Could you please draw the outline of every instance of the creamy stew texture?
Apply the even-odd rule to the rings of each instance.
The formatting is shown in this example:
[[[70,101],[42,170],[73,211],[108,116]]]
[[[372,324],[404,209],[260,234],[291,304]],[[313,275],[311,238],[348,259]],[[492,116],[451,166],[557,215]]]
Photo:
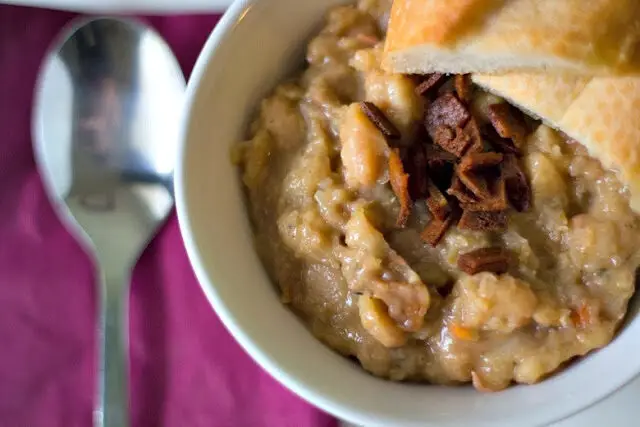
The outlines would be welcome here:
[[[525,213],[510,212],[505,232],[478,232],[451,228],[435,249],[419,238],[430,216],[424,203],[416,203],[405,228],[396,227],[399,203],[389,183],[389,145],[378,129],[368,120],[356,102],[367,100],[378,106],[402,133],[401,145],[412,143],[425,107],[410,77],[385,73],[379,67],[390,1],[362,0],[355,5],[329,10],[323,30],[308,43],[305,71],[281,85],[261,103],[259,115],[250,128],[250,139],[236,146],[235,158],[241,169],[258,251],[269,273],[281,292],[282,298],[320,340],[343,355],[355,357],[368,372],[385,378],[447,384],[471,382],[480,390],[500,390],[513,382],[530,384],[539,381],[566,362],[610,342],[632,296],[639,262],[640,221],[629,206],[627,192],[612,172],[607,171],[580,146],[541,124],[528,138],[521,161],[532,186],[533,207]],[[504,247],[516,258],[507,274],[479,273],[469,277],[456,266],[460,254],[488,246]],[[504,101],[476,91],[471,108],[482,118],[488,105]]]

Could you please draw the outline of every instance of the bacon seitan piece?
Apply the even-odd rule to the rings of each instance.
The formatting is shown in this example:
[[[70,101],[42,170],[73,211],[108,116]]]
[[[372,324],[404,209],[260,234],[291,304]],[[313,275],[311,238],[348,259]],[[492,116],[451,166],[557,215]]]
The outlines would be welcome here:
[[[434,218],[428,223],[421,235],[422,240],[429,244],[431,247],[436,247],[444,236],[447,230],[453,225],[454,219],[454,215],[450,215],[447,219],[443,220],[439,220]]]
[[[491,199],[492,193],[491,189],[494,182],[500,174],[499,165],[503,159],[503,155],[499,153],[485,152],[483,153],[469,153],[463,157],[457,169],[457,176],[464,186],[479,200]]]
[[[488,115],[491,122],[500,137],[510,139],[514,142],[516,147],[523,147],[527,133],[527,127],[522,113],[507,103],[491,104],[488,109]]]
[[[457,175],[453,177],[451,185],[447,191],[448,194],[453,196],[462,204],[476,204],[479,200],[462,182]]]
[[[428,164],[430,167],[436,163],[454,163],[457,161],[457,157],[452,154],[441,149],[435,145],[430,144],[425,147],[425,153]]]
[[[441,73],[434,73],[426,76],[426,78],[419,83],[415,90],[418,95],[422,96],[426,96],[430,94],[430,92],[435,91],[441,87],[446,81],[446,76]]]
[[[393,140],[401,138],[401,133],[397,128],[387,117],[374,103],[368,102],[361,102],[360,107],[363,112],[368,118],[380,131],[388,140]]]
[[[532,191],[528,180],[515,155],[506,155],[502,164],[502,175],[505,181],[507,195],[510,203],[515,210],[519,212],[524,212],[530,209],[532,201]]]
[[[464,127],[464,126],[471,117],[470,113],[463,103],[452,93],[447,93],[438,97],[428,106],[425,118],[425,126],[431,138],[436,142],[436,132],[443,127],[453,130]]]
[[[483,152],[484,146],[478,125],[474,119],[470,119],[464,127],[458,128],[454,132],[451,128],[444,126],[436,130],[434,142],[443,149],[457,158],[464,156],[467,152]]]
[[[502,162],[504,157],[502,153],[488,152],[473,152],[475,153],[470,153],[463,157],[460,162],[460,169],[463,171],[471,171],[476,172],[491,168],[498,166]]]
[[[429,195],[426,202],[427,206],[433,217],[439,220],[443,221],[451,214],[452,208],[448,200],[440,190],[434,183],[429,180],[427,183],[428,193]]]
[[[472,275],[482,272],[490,272],[498,274],[502,274],[507,272],[509,268],[509,256],[507,251],[501,248],[481,248],[476,250],[460,255],[457,263],[459,268],[466,273]]]
[[[479,201],[473,201],[466,203],[460,203],[463,210],[475,211],[496,212],[508,210],[509,204],[506,190],[506,186],[504,178],[500,177],[495,183],[490,197]]]
[[[410,215],[412,202],[409,193],[409,175],[405,173],[402,161],[398,149],[394,149],[390,151],[388,164],[390,184],[400,204],[400,209],[396,223],[400,227],[404,227]]]
[[[507,220],[507,216],[505,211],[493,212],[464,210],[457,226],[461,229],[465,229],[475,231],[502,231],[506,229],[508,221]]]
[[[459,74],[454,76],[454,86],[459,99],[467,103],[471,100],[472,91],[472,87],[471,78],[469,74]]]

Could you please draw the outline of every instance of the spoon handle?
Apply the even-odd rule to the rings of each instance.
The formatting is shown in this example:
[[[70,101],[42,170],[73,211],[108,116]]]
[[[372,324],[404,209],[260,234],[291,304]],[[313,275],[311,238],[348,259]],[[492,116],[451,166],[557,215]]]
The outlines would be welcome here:
[[[128,360],[128,278],[123,274],[110,274],[107,268],[103,277],[103,285],[101,289],[99,328],[100,350],[98,388],[98,403],[95,414],[95,427],[129,427]]]

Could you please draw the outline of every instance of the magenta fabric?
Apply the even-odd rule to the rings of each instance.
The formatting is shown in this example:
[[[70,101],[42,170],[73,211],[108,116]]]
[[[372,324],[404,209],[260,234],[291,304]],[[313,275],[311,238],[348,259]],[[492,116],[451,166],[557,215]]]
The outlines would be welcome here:
[[[90,427],[95,381],[95,293],[93,268],[87,257],[57,219],[45,194],[34,164],[31,146],[30,119],[35,79],[46,49],[61,29],[75,15],[63,12],[0,5],[0,427]],[[160,234],[144,254],[135,271],[131,293],[131,390],[133,427],[331,427],[338,425],[335,420],[297,398],[259,368],[233,340],[214,313],[197,284],[184,250],[176,218],[173,214]],[[216,16],[143,17],[157,29],[171,45],[187,76],[209,32],[219,20]]]

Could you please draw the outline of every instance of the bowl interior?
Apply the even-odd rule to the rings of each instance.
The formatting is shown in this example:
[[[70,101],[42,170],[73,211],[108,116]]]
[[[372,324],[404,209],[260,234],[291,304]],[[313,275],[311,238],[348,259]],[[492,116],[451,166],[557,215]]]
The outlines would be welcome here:
[[[246,130],[259,102],[278,81],[303,65],[305,43],[321,23],[325,10],[339,0],[255,0],[236,2],[212,34],[197,64],[188,90],[189,104],[184,126],[184,139],[176,180],[178,213],[188,253],[204,292],[225,324],[251,356],[279,381],[312,403],[347,420],[363,425],[398,426],[504,426],[543,425],[571,414],[599,400],[631,379],[640,369],[640,358],[626,356],[640,353],[640,323],[632,320],[607,349],[596,353],[538,385],[512,388],[496,394],[480,394],[467,387],[447,387],[399,384],[373,378],[353,363],[337,355],[318,342],[280,302],[255,253],[237,173],[230,161],[230,146],[246,136]],[[635,319],[638,307],[632,306],[630,318]]]

